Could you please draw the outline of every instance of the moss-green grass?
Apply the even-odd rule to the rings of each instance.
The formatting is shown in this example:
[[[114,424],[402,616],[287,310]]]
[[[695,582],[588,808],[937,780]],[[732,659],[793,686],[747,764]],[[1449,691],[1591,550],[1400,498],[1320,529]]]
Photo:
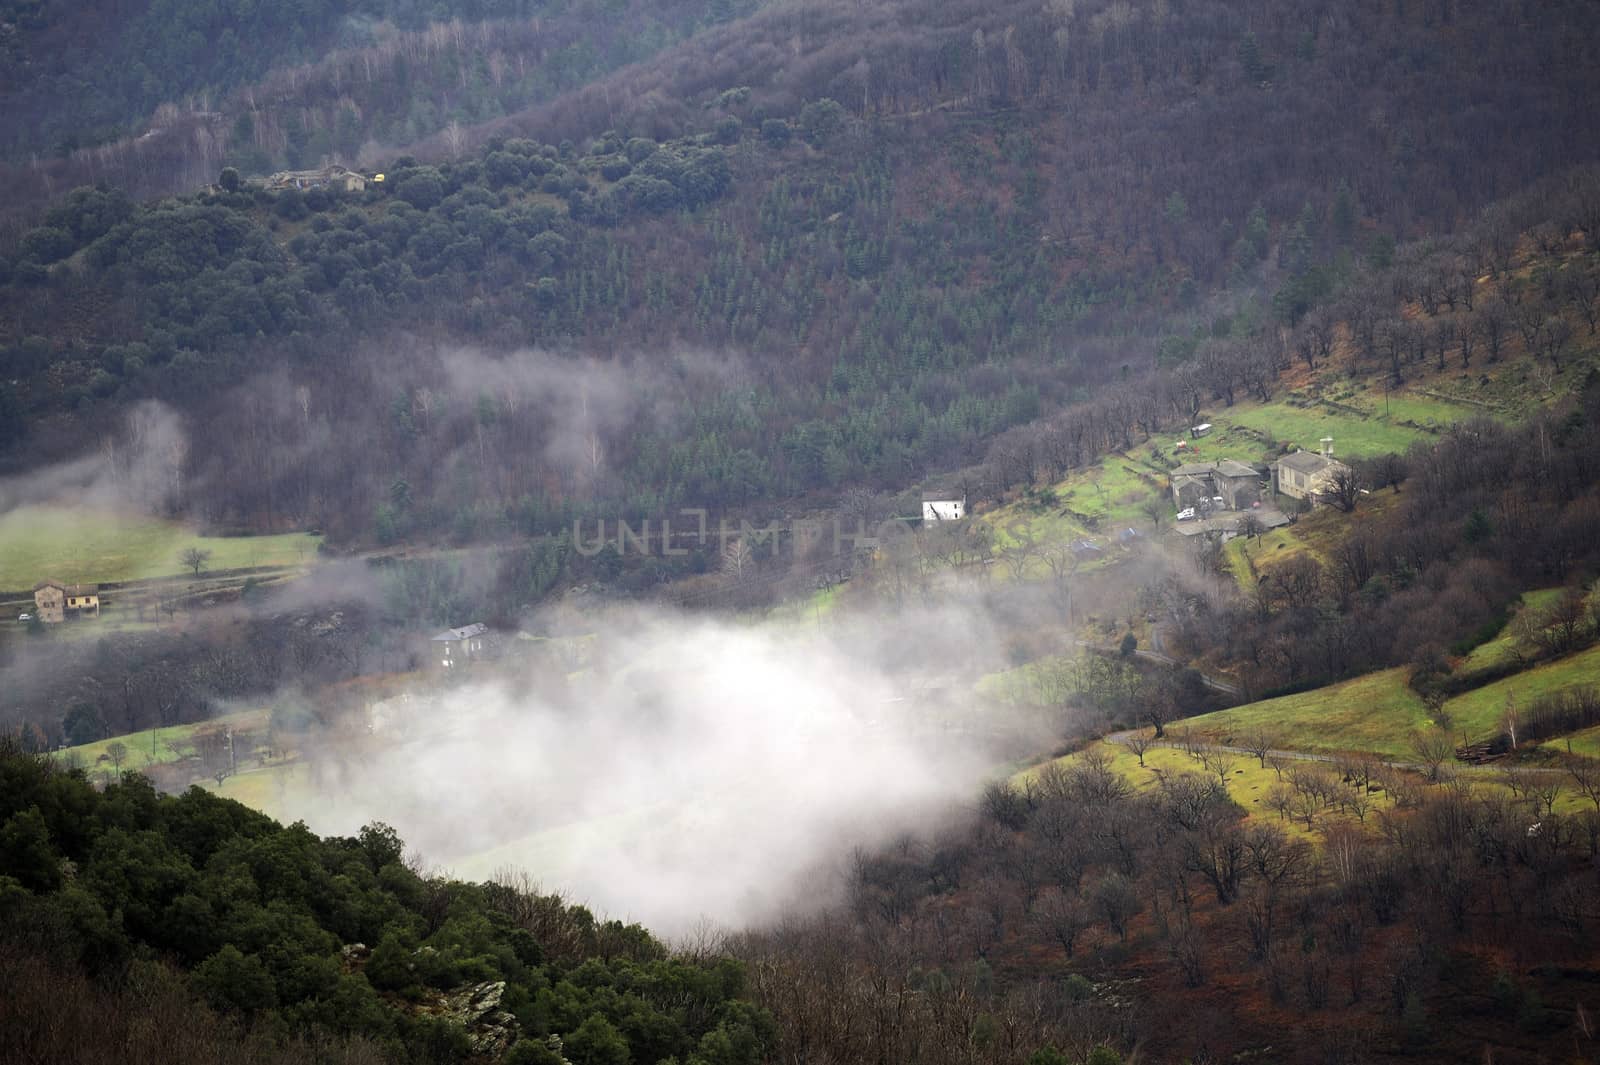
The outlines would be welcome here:
[[[139,770],[147,766],[165,764],[176,760],[179,756],[170,747],[175,742],[185,754],[193,754],[191,741],[193,734],[201,729],[222,725],[235,728],[264,728],[270,711],[258,708],[215,717],[205,722],[152,729],[113,737],[65,749],[56,755],[63,760],[75,760],[86,768],[93,769],[112,742],[120,742],[128,749],[124,770]]]
[[[225,778],[220,787],[211,779],[200,781],[200,786],[226,798],[233,799],[281,821],[299,816],[313,798],[307,766],[301,761],[286,761],[261,765]]]
[[[1554,694],[1584,685],[1600,686],[1600,644],[1562,659],[1537,666],[1452,699],[1445,706],[1455,728],[1475,737],[1486,736],[1498,727],[1509,698],[1514,696],[1517,706],[1525,709],[1542,696]]]
[[[1512,659],[1517,650],[1517,641],[1513,635],[1515,616],[1496,637],[1476,647],[1462,660],[1459,671],[1468,673],[1499,666]],[[1563,592],[1561,588],[1535,590],[1524,593],[1517,614],[1522,614],[1547,608],[1555,602]]]
[[[1303,821],[1283,820],[1266,806],[1266,797],[1279,780],[1275,769],[1262,766],[1253,756],[1235,755],[1229,770],[1227,787],[1231,798],[1243,808],[1249,817],[1269,821],[1294,837],[1313,838]],[[1174,747],[1152,747],[1144,753],[1144,767],[1140,766],[1138,757],[1121,744],[1102,742],[1092,746],[1112,756],[1111,769],[1126,778],[1137,791],[1144,791],[1156,787],[1162,775],[1201,774],[1206,773],[1195,760],[1182,750]],[[1330,809],[1317,816],[1315,827],[1321,829],[1337,820],[1350,819],[1349,815],[1340,815]],[[1017,783],[1024,783],[1038,774],[1041,764],[1019,772],[1012,779]],[[1056,760],[1066,765],[1081,758],[1081,754],[1072,754]]]
[[[1333,437],[1335,454],[1342,457],[1364,457],[1391,452],[1404,452],[1413,442],[1431,435],[1423,430],[1398,424],[1400,419],[1386,419],[1380,416],[1361,416],[1321,405],[1297,406],[1287,400],[1277,400],[1267,404],[1239,405],[1216,414],[1213,422],[1241,426],[1265,434],[1281,444],[1315,451],[1323,437]]]
[[[1453,403],[1431,397],[1398,393],[1385,398],[1382,394],[1368,391],[1351,404],[1368,410],[1370,416],[1394,424],[1409,422],[1425,427],[1443,429],[1454,423],[1479,416],[1492,415],[1492,411],[1473,405]]]
[[[1279,735],[1284,749],[1320,753],[1365,752],[1393,758],[1407,757],[1410,735],[1431,723],[1422,700],[1407,685],[1407,670],[1395,667],[1308,692],[1264,700],[1190,719],[1187,724],[1214,742],[1233,743],[1255,728],[1266,727]]]
[[[320,537],[307,533],[244,537],[203,537],[179,524],[149,517],[96,509],[54,506],[22,506],[0,517],[0,590],[29,590],[39,579],[54,578],[70,582],[112,582],[181,574],[185,571],[179,555],[187,548],[196,547],[212,552],[206,568],[213,571],[263,566],[290,566],[314,562]]]

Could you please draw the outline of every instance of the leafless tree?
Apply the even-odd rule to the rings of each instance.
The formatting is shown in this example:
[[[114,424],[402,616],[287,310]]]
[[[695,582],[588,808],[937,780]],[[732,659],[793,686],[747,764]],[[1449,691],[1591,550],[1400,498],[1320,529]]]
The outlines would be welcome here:
[[[1574,330],[1570,322],[1561,316],[1553,315],[1545,318],[1540,330],[1541,350],[1542,355],[1549,360],[1557,374],[1561,371],[1566,349],[1572,338]]]
[[[1240,745],[1259,761],[1261,769],[1266,769],[1269,752],[1275,748],[1279,741],[1277,734],[1265,726],[1259,726],[1247,732]]]
[[[1143,501],[1140,505],[1140,509],[1150,520],[1153,527],[1159,531],[1160,527],[1170,512],[1170,508],[1165,498],[1160,495],[1153,495]]]
[[[1600,762],[1584,757],[1572,756],[1565,761],[1565,767],[1577,790],[1595,806],[1596,810],[1600,812]]]
[[[213,727],[196,731],[191,738],[204,773],[214,779],[219,786],[236,771],[233,756],[232,737],[225,728]]]
[[[1092,901],[1098,913],[1122,941],[1126,942],[1129,921],[1144,909],[1144,905],[1134,884],[1129,878],[1119,873],[1114,872],[1108,874],[1095,884],[1092,893]]]
[[[1090,923],[1089,911],[1076,891],[1069,892],[1049,887],[1035,900],[1029,918],[1041,935],[1057,943],[1068,958],[1073,958],[1078,939]]]
[[[1562,289],[1567,298],[1578,310],[1587,324],[1589,333],[1595,334],[1600,318],[1600,272],[1575,263],[1567,268],[1564,275]]]
[[[1484,303],[1477,312],[1476,323],[1478,331],[1484,342],[1491,363],[1499,360],[1506,335],[1511,327],[1511,309],[1502,298],[1497,297]]]
[[[127,756],[128,750],[125,744],[120,741],[114,741],[106,746],[106,753],[120,779],[122,768]]]
[[[190,569],[195,577],[199,576],[212,555],[212,551],[196,546],[191,546],[183,550],[180,555],[180,560],[184,567]]]
[[[1147,734],[1142,730],[1134,730],[1123,737],[1120,742],[1131,752],[1136,755],[1140,767],[1145,768],[1144,756],[1154,743],[1154,734]]]
[[[1201,748],[1198,756],[1202,767],[1216,775],[1221,786],[1226,790],[1230,774],[1236,764],[1236,758],[1231,752],[1219,747]]]
[[[1324,488],[1321,493],[1321,499],[1345,513],[1354,511],[1363,486],[1361,476],[1353,467],[1342,465],[1333,470],[1326,479]]]
[[[1455,746],[1448,733],[1441,729],[1428,729],[1414,733],[1410,740],[1409,746],[1412,753],[1426,770],[1428,781],[1436,783],[1441,779],[1441,766],[1454,755]]]

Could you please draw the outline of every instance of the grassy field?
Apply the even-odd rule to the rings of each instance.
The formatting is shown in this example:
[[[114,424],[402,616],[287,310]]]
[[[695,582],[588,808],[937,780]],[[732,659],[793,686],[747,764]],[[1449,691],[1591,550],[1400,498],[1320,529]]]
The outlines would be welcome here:
[[[191,546],[212,552],[206,568],[215,571],[248,567],[297,565],[314,561],[320,537],[305,533],[249,537],[202,537],[181,525],[151,517],[69,507],[31,506],[16,509],[0,517],[0,590],[27,590],[46,576],[70,582],[111,582],[180,574],[185,571],[179,555]]]
[[[1186,723],[1215,743],[1236,740],[1255,728],[1266,727],[1283,737],[1284,748],[1321,753],[1348,751],[1367,752],[1391,758],[1407,757],[1410,734],[1430,723],[1427,711],[1420,698],[1407,685],[1407,670],[1395,667],[1317,690],[1252,703],[1191,719]]]
[[[199,782],[201,786],[223,797],[235,800],[281,821],[289,819],[293,811],[301,810],[311,793],[307,767],[300,760],[258,766],[226,778],[219,788],[213,780],[207,779]]]
[[[1270,767],[1263,768],[1254,757],[1237,755],[1229,771],[1227,787],[1230,797],[1242,807],[1250,818],[1271,821],[1293,837],[1314,838],[1314,832],[1308,830],[1303,821],[1284,821],[1266,806],[1266,797],[1279,781],[1276,771]],[[1156,787],[1161,776],[1204,772],[1197,762],[1182,750],[1174,747],[1156,747],[1146,751],[1142,769],[1136,755],[1120,744],[1100,743],[1093,746],[1112,756],[1111,769],[1128,779],[1136,790],[1143,791]],[[1353,819],[1328,808],[1318,816],[1314,827],[1319,830],[1339,821]],[[1021,784],[1036,775],[1042,767],[1036,766],[1018,773],[1012,780]],[[1067,764],[1081,758],[1081,754],[1072,754],[1056,761]]]
[[[1571,753],[1591,758],[1600,759],[1600,725],[1574,733],[1570,736],[1547,741],[1540,746],[1562,753]]]
[[[1509,698],[1514,696],[1517,706],[1525,708],[1542,696],[1556,693],[1583,685],[1600,685],[1600,645],[1561,659],[1543,664],[1452,699],[1445,706],[1459,732],[1464,730],[1474,737],[1482,737],[1497,728]]]
[[[1280,736],[1285,749],[1319,753],[1354,751],[1398,759],[1410,758],[1410,736],[1432,723],[1419,696],[1407,686],[1407,670],[1399,666],[1312,691],[1260,701],[1190,719],[1187,723],[1212,742],[1232,743],[1255,728],[1266,727]],[[1600,645],[1558,661],[1548,663],[1460,695],[1444,704],[1454,734],[1481,739],[1498,728],[1508,697],[1514,694],[1518,705],[1526,707],[1538,697],[1584,684],[1600,684],[1600,650]]]
[[[1512,658],[1516,650],[1517,641],[1512,634],[1515,617],[1496,637],[1474,648],[1462,661],[1460,670],[1467,673],[1499,666]],[[1518,614],[1544,609],[1553,604],[1562,592],[1562,588],[1537,590],[1524,593]]]
[[[1326,565],[1333,550],[1351,531],[1352,519],[1333,508],[1321,508],[1302,517],[1293,525],[1273,530],[1257,540],[1240,537],[1229,541],[1224,547],[1224,553],[1240,587],[1248,595],[1254,592],[1257,571],[1265,571],[1300,555],[1310,555]],[[1364,498],[1357,513],[1365,520],[1395,505],[1397,498],[1391,491],[1380,491]]]
[[[138,770],[150,765],[159,765],[174,761],[178,758],[169,745],[176,743],[186,753],[193,753],[190,741],[194,733],[201,729],[220,725],[235,728],[259,729],[265,727],[270,713],[265,709],[251,709],[217,717],[205,722],[146,730],[68,748],[56,756],[65,760],[74,760],[92,770],[112,742],[121,742],[129,752],[123,769]]]
[[[1333,437],[1335,455],[1346,458],[1405,451],[1412,443],[1431,435],[1422,430],[1399,424],[1402,419],[1358,415],[1320,405],[1297,406],[1286,399],[1266,404],[1241,405],[1213,415],[1213,422],[1252,429],[1281,443],[1311,451],[1319,449],[1321,437]],[[1463,407],[1462,417],[1469,412]]]

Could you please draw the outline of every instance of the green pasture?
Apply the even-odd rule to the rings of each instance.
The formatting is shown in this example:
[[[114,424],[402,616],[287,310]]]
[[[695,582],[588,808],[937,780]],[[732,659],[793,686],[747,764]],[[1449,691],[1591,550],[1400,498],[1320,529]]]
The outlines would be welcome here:
[[[1517,651],[1517,641],[1513,635],[1516,618],[1514,617],[1496,637],[1476,647],[1462,660],[1460,671],[1466,673],[1497,667],[1512,659]],[[1536,590],[1524,593],[1517,614],[1522,614],[1547,608],[1555,602],[1562,593],[1562,588]]]
[[[1483,737],[1498,727],[1509,701],[1514,698],[1517,707],[1525,709],[1539,698],[1585,685],[1600,686],[1600,644],[1586,650],[1521,672],[1452,699],[1445,706],[1456,729],[1474,737]]]
[[[1322,437],[1332,437],[1335,455],[1344,458],[1359,458],[1391,452],[1404,452],[1413,442],[1432,435],[1422,430],[1399,424],[1402,419],[1360,415],[1317,404],[1300,407],[1286,399],[1265,404],[1239,405],[1212,415],[1213,422],[1249,428],[1291,448],[1297,447],[1309,451],[1318,451]]]
[[[265,566],[293,566],[314,561],[320,537],[302,533],[244,537],[203,537],[181,525],[151,517],[97,509],[54,506],[26,506],[0,516],[0,589],[15,591],[29,589],[39,580],[53,578],[68,582],[102,583],[184,574],[181,553],[192,546],[212,552],[205,569],[213,571]]]
[[[122,769],[137,771],[147,766],[164,764],[177,760],[179,754],[174,752],[171,745],[176,743],[184,755],[193,754],[192,737],[199,730],[220,726],[242,729],[260,729],[265,727],[270,715],[269,710],[258,708],[219,716],[203,722],[145,730],[67,748],[57,753],[57,758],[76,762],[88,769],[95,768],[111,743],[120,742],[127,748],[127,755]]]
[[[1268,728],[1280,737],[1283,749],[1320,753],[1367,752],[1390,758],[1409,757],[1409,736],[1430,723],[1429,715],[1419,696],[1407,686],[1407,669],[1396,667],[1316,690],[1264,700],[1190,719],[1185,723],[1214,743],[1236,743],[1256,728]]]
[[[1263,767],[1253,756],[1234,754],[1228,770],[1228,790],[1230,797],[1242,807],[1250,818],[1276,824],[1292,837],[1315,838],[1302,821],[1284,820],[1266,806],[1266,797],[1279,781],[1277,771],[1270,767]],[[1143,768],[1135,754],[1119,743],[1101,742],[1093,746],[1111,756],[1110,769],[1127,779],[1138,792],[1156,788],[1162,776],[1175,776],[1187,773],[1209,775],[1196,760],[1179,748],[1170,746],[1152,747],[1145,752]],[[1354,820],[1350,815],[1327,809],[1317,816],[1314,827],[1319,830],[1337,821]],[[1036,777],[1042,766],[1034,766],[1015,775],[1012,782],[1023,784]],[[1082,754],[1076,753],[1055,761],[1065,765],[1081,759]]]

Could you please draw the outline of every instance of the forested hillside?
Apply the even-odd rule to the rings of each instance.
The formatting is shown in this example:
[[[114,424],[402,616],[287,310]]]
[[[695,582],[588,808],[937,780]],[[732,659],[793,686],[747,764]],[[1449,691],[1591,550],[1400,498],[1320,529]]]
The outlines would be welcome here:
[[[396,144],[433,133],[453,121],[482,121],[579,86],[595,75],[639,60],[705,26],[749,11],[754,0],[713,4],[549,3],[544,0],[466,0],[439,5],[387,0],[332,0],[290,6],[209,4],[192,0],[152,0],[131,4],[70,5],[48,1],[8,3],[0,13],[0,158],[66,154],[139,131],[163,105],[162,127],[186,112],[200,113],[208,136],[192,142],[196,151],[227,149],[244,163],[311,165],[332,154],[353,162],[362,143]],[[114,153],[86,153],[84,161],[107,161]]]
[[[8,989],[0,1010],[0,1058],[94,1061],[118,1039],[128,1061],[504,1061],[517,1065],[615,1065],[633,1060],[725,1065],[755,1065],[774,1040],[771,1017],[748,1000],[742,969],[734,961],[679,959],[639,926],[604,920],[520,882],[473,884],[417,873],[392,829],[375,823],[353,838],[318,838],[300,824],[286,828],[236,803],[194,789],[179,798],[160,796],[138,775],[100,791],[38,757],[20,755],[7,739],[0,746],[0,965]],[[39,1024],[71,1010],[78,1025]]]
[[[782,4],[716,30],[539,111],[459,135],[476,153],[433,165],[392,159],[384,191],[273,195],[230,184],[195,198],[139,207],[115,192],[73,192],[6,259],[0,301],[12,378],[4,423],[14,466],[83,447],[81,428],[141,397],[160,397],[227,433],[178,459],[190,497],[167,501],[212,521],[258,526],[323,523],[342,535],[391,538],[449,530],[464,538],[547,527],[593,506],[650,514],[679,503],[741,504],[862,481],[901,485],[929,467],[978,459],[985,437],[1121,380],[1131,400],[1152,397],[1143,375],[1194,361],[1203,341],[1232,343],[1242,381],[1259,337],[1269,360],[1285,354],[1273,332],[1389,267],[1397,239],[1476,226],[1449,269],[1484,270],[1506,237],[1538,221],[1594,233],[1592,177],[1555,178],[1478,223],[1476,208],[1593,149],[1563,133],[1590,99],[1590,6],[1566,5],[1507,35],[1497,6],[1370,6],[1335,15],[1304,9],[979,8]],[[336,460],[276,444],[305,436],[339,442]],[[1116,406],[1121,435],[1159,415],[1135,402]],[[265,373],[246,400],[222,384]],[[798,50],[784,63],[763,62],[779,40]],[[210,461],[249,476],[207,476]],[[646,394],[659,413],[639,426]],[[555,356],[507,357],[533,347]]]

